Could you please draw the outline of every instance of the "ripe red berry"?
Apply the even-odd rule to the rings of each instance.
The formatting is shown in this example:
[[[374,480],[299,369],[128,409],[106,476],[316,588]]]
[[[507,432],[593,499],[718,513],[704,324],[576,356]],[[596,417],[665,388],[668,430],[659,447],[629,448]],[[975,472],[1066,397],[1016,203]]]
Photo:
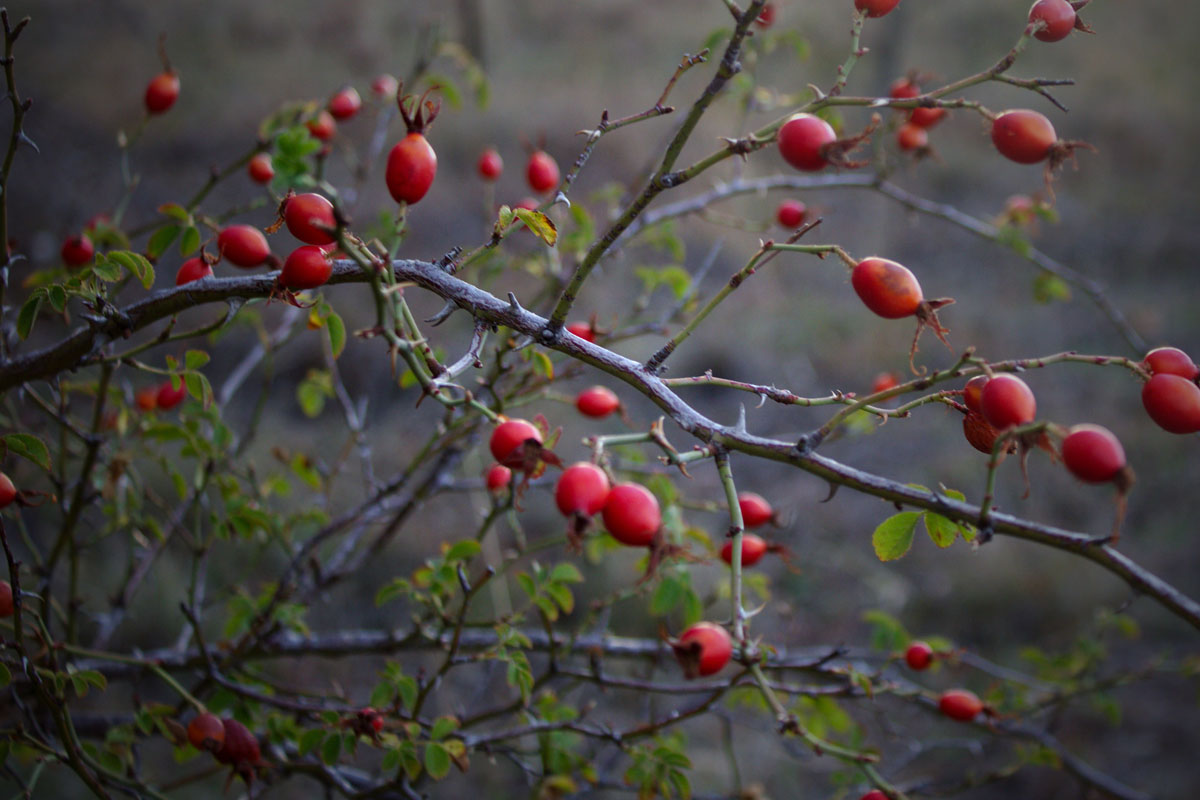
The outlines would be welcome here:
[[[262,231],[250,225],[240,224],[228,226],[218,234],[218,249],[222,257],[239,267],[252,268],[263,264],[271,254],[266,238]]]
[[[963,420],[963,430],[965,438],[976,450],[986,454],[991,454],[1000,432],[985,419],[982,413],[975,411],[968,411]]]
[[[135,395],[135,401],[139,409],[144,412],[154,411],[157,407],[158,386],[145,387],[137,391]]]
[[[388,158],[385,178],[390,194],[396,202],[416,203],[425,196],[435,178],[437,167],[437,158],[433,149],[423,134],[415,131],[410,133],[392,148]]]
[[[1005,111],[994,119],[991,131],[991,138],[998,151],[1007,158],[1021,164],[1034,164],[1042,161],[1049,157],[1057,139],[1053,126],[1045,116],[1035,111],[1024,109]]]
[[[485,475],[485,485],[489,492],[497,492],[509,485],[512,475],[512,470],[507,467],[500,464],[493,464],[487,471]]]
[[[382,98],[387,98],[394,97],[397,93],[399,85],[397,79],[389,74],[381,74],[372,81],[371,88],[373,93]]]
[[[232,719],[226,719],[222,721],[224,729],[224,742],[215,755],[216,761],[234,766],[235,770],[244,776],[252,773],[252,767],[261,762],[261,752],[257,738],[241,723]]]
[[[757,493],[746,491],[738,493],[738,503],[742,516],[744,529],[751,529],[759,527],[770,522],[774,519],[774,512],[769,502]]]
[[[560,175],[558,166],[554,158],[544,151],[538,150],[530,155],[526,169],[526,175],[527,181],[532,190],[538,193],[543,194],[552,190],[559,184]]]
[[[542,434],[534,425],[523,419],[511,419],[501,423],[493,430],[489,443],[490,452],[499,464],[515,469],[523,469],[526,463],[526,444],[531,443],[539,448],[543,441]]]
[[[361,108],[362,100],[357,90],[352,87],[346,87],[334,94],[328,102],[328,111],[336,121],[347,120],[355,116]]]
[[[868,792],[861,797],[860,800],[889,800],[886,794],[880,790],[875,789]]]
[[[687,678],[712,675],[720,671],[730,660],[732,653],[732,643],[728,632],[721,626],[711,622],[701,622],[693,625],[686,630],[673,645],[676,656],[683,667]]]
[[[897,146],[903,151],[913,151],[928,148],[928,135],[926,129],[912,122],[908,122],[900,127],[896,133]]]
[[[156,395],[156,405],[158,409],[169,410],[180,404],[187,396],[186,386],[181,378],[178,390],[173,387],[171,379],[167,379],[158,387]]]
[[[5,618],[13,615],[15,606],[11,584],[5,580],[0,580],[0,618]]]
[[[1042,20],[1046,25],[1034,33],[1034,37],[1044,42],[1055,42],[1066,38],[1075,27],[1076,19],[1076,11],[1068,0],[1036,0],[1030,9],[1028,17],[1029,25]]]
[[[993,377],[984,385],[980,398],[981,412],[988,423],[1001,432],[1009,428],[1032,422],[1036,416],[1036,402],[1033,392],[1023,380],[1011,374],[1001,374]]]
[[[17,490],[11,479],[6,473],[0,472],[0,508],[8,507],[17,497]]]
[[[977,413],[982,413],[982,409],[981,400],[983,388],[989,382],[989,376],[985,375],[977,375],[968,380],[964,388],[964,402],[968,409]]]
[[[1112,481],[1126,465],[1125,454],[1121,444],[1115,435],[1102,426],[1090,424],[1080,424],[1072,427],[1062,443],[1061,453],[1065,465],[1074,476],[1082,481],[1092,483],[1102,483]]]
[[[69,267],[76,268],[85,265],[92,260],[95,250],[94,245],[86,234],[72,236],[65,239],[60,251],[61,260]]]
[[[620,401],[616,394],[606,387],[597,385],[581,391],[576,398],[576,406],[579,411],[586,416],[596,418],[603,418],[608,416],[620,407]]]
[[[873,394],[889,390],[899,385],[899,380],[897,375],[892,372],[882,372],[875,377],[872,384],[871,391]]]
[[[269,183],[274,176],[274,170],[271,155],[264,152],[255,154],[250,160],[247,165],[247,171],[249,176],[254,182],[262,184]]]
[[[294,250],[286,259],[279,276],[279,284],[290,290],[297,291],[319,287],[327,282],[332,273],[332,266],[323,247],[315,245],[304,245]]]
[[[939,708],[943,714],[952,719],[960,721],[972,721],[983,709],[983,704],[977,696],[969,690],[959,689],[952,689],[944,692],[939,699]]]
[[[914,98],[920,95],[921,91],[918,85],[911,79],[907,77],[903,77],[893,81],[889,88],[889,96],[894,99],[909,99]]]
[[[804,222],[807,212],[807,208],[804,203],[793,199],[786,199],[780,202],[776,212],[776,220],[783,228],[794,229],[798,227]]]
[[[187,727],[187,734],[189,742],[197,749],[217,753],[222,749],[225,741],[225,728],[220,718],[209,712],[200,713],[190,721]]]
[[[590,323],[584,322],[574,322],[566,325],[566,330],[574,335],[591,343],[595,343],[595,333]]]
[[[1180,434],[1200,432],[1200,387],[1191,381],[1178,375],[1166,373],[1160,373],[1153,376],[1144,386],[1142,392],[1142,400],[1145,409],[1154,422],[1169,432]]]
[[[774,21],[776,10],[774,3],[767,2],[763,7],[754,23],[761,27],[766,28],[770,27]]]
[[[1177,375],[1193,381],[1200,376],[1200,369],[1184,351],[1173,347],[1159,347],[1148,352],[1143,361],[1143,366],[1153,375],[1163,373]]]
[[[898,319],[916,314],[923,300],[921,288],[913,273],[897,262],[876,257],[861,260],[852,271],[851,280],[853,287],[860,298],[869,309],[880,316],[889,319]]]
[[[184,261],[177,272],[175,281],[175,285],[178,286],[208,277],[214,274],[212,267],[202,257],[194,257]]]
[[[602,515],[605,527],[612,536],[621,543],[632,546],[648,546],[652,541],[661,524],[661,512],[657,499],[645,486],[633,483],[624,483],[612,487],[602,510]]]
[[[926,129],[932,127],[943,119],[948,112],[946,108],[940,107],[931,107],[919,106],[911,110],[908,118],[909,124]]]
[[[900,0],[855,0],[855,6],[857,10],[866,14],[867,17],[872,18],[882,17],[890,12],[899,4]]]
[[[477,171],[481,178],[488,181],[494,181],[501,175],[503,167],[503,162],[497,150],[494,148],[489,147],[482,152],[477,162]]]
[[[905,654],[905,660],[909,667],[914,670],[920,671],[929,667],[933,659],[933,650],[931,646],[923,641],[914,641],[907,648]]]
[[[323,142],[329,142],[333,137],[336,130],[336,122],[333,116],[327,111],[323,109],[313,118],[308,120],[305,124],[310,134],[315,138]]]
[[[601,468],[589,462],[578,462],[565,469],[559,478],[555,488],[555,502],[560,512],[567,517],[578,514],[590,517],[603,510],[610,491],[609,479]]]
[[[160,114],[170,109],[177,99],[180,91],[180,82],[177,74],[171,70],[155,76],[146,87],[144,98],[145,109],[151,114]]]
[[[757,535],[750,533],[742,533],[741,562],[743,567],[752,566],[761,560],[769,548],[767,542]],[[720,558],[728,564],[732,564],[733,550],[733,543],[731,538],[724,543],[720,552]]]
[[[777,140],[780,154],[788,164],[797,169],[805,171],[819,171],[828,164],[823,149],[837,140],[836,132],[828,122],[811,114],[801,113],[793,116],[779,129]]]
[[[290,197],[286,202],[283,212],[284,220],[289,232],[299,240],[312,245],[324,245],[333,243],[335,239],[333,232],[336,226],[333,204],[321,194],[307,193]]]

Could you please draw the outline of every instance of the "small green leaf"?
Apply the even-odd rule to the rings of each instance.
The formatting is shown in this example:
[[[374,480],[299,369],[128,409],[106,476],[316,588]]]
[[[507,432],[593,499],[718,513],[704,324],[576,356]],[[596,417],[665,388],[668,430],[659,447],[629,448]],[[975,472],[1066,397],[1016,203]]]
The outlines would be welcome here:
[[[299,755],[302,757],[312,751],[322,742],[325,737],[326,733],[323,729],[318,728],[305,731],[300,737],[297,744]]]
[[[468,560],[476,555],[480,552],[481,548],[479,543],[472,539],[457,542],[449,548],[445,556],[445,562],[463,561]]]
[[[459,721],[454,716],[442,716],[435,721],[431,729],[430,738],[436,741],[443,739],[451,733],[458,729],[459,725]]]
[[[1043,272],[1034,279],[1033,288],[1033,294],[1035,301],[1041,304],[1046,304],[1057,301],[1064,302],[1070,300],[1071,294],[1069,285],[1060,278],[1048,272]]]
[[[519,208],[515,210],[515,215],[536,235],[552,248],[557,242],[557,229],[553,221],[540,211]]]
[[[189,350],[185,353],[184,362],[185,369],[190,370],[194,370],[199,369],[208,364],[211,358],[207,352],[199,350]]]
[[[925,512],[924,517],[925,527],[932,541],[940,548],[946,548],[951,546],[957,538],[960,529],[953,521],[932,512]]]
[[[342,738],[340,734],[336,733],[329,733],[324,740],[321,749],[321,759],[325,764],[330,765],[336,763],[341,754],[342,746]]]
[[[175,225],[165,225],[152,234],[147,245],[146,252],[146,256],[152,260],[157,260],[175,240],[181,230],[179,226]]]
[[[452,109],[460,109],[462,105],[462,98],[460,90],[453,80],[441,73],[427,73],[424,78],[431,89],[440,93]]]
[[[341,317],[336,313],[331,311],[329,315],[324,320],[333,357],[335,360],[339,357],[343,351],[346,343],[346,332],[344,323]]]
[[[180,254],[185,257],[190,256],[199,249],[201,241],[201,235],[199,230],[194,226],[188,226],[184,231],[180,241]]]
[[[35,293],[28,298],[21,308],[18,316],[17,329],[18,336],[23,340],[27,338],[31,332],[38,315],[40,308],[44,298],[40,293]]]
[[[98,254],[91,268],[92,273],[101,280],[107,282],[115,282],[121,279],[123,272],[121,265],[109,255]]]
[[[396,696],[396,689],[392,684],[385,681],[378,684],[370,695],[369,704],[373,707],[379,708],[388,706],[392,703]]]
[[[52,285],[47,288],[47,296],[52,307],[56,312],[60,313],[65,309],[67,301],[67,294],[63,287],[58,285]]]
[[[550,581],[561,583],[578,583],[583,581],[583,577],[578,568],[572,562],[560,562],[553,567],[550,576]]]
[[[916,524],[923,512],[910,512],[897,513],[886,520],[877,527],[873,535],[873,545],[877,557],[884,562],[898,559],[906,554],[911,546]]]
[[[172,202],[161,205],[157,210],[161,213],[165,215],[181,222],[187,223],[191,217],[188,212],[183,206]]]
[[[432,742],[425,746],[424,761],[425,768],[432,777],[439,780],[449,772],[451,761],[449,753],[441,743]]]
[[[37,437],[27,434],[13,433],[4,436],[4,442],[9,451],[33,461],[47,471],[51,469],[51,459],[47,446]]]

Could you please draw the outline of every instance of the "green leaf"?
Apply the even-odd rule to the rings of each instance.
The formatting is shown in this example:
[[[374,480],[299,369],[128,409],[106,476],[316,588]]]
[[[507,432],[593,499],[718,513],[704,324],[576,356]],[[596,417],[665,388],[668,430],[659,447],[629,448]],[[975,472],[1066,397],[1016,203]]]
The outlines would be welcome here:
[[[1041,304],[1046,304],[1056,301],[1065,302],[1070,300],[1071,294],[1069,285],[1059,277],[1047,272],[1043,272],[1034,279],[1033,288],[1033,294],[1035,301]]]
[[[325,324],[332,353],[334,359],[337,359],[343,351],[346,343],[346,332],[344,323],[341,317],[336,313],[331,311],[329,315],[325,318]]]
[[[300,737],[297,744],[299,755],[302,757],[313,751],[324,739],[326,734],[325,730],[318,728],[305,731]]]
[[[885,562],[898,559],[906,554],[911,546],[916,524],[923,512],[910,512],[897,513],[886,520],[877,527],[872,537],[875,553],[880,560]]]
[[[671,577],[665,577],[656,588],[651,600],[649,611],[654,616],[664,616],[672,611],[683,599],[683,588],[678,581]]]
[[[181,229],[178,225],[166,225],[161,227],[152,234],[146,248],[146,256],[151,260],[157,260],[175,240],[180,233]]]
[[[389,706],[396,697],[396,688],[390,682],[384,682],[378,683],[370,696],[369,703],[372,707],[380,708]]]
[[[194,372],[189,372],[182,377],[189,394],[193,397],[201,401],[206,409],[213,403],[214,395],[210,382],[203,373]]]
[[[330,765],[336,763],[341,754],[342,746],[342,738],[340,734],[336,733],[329,733],[324,740],[321,749],[321,759],[325,764]]]
[[[190,370],[194,370],[199,369],[208,364],[211,358],[207,352],[199,350],[189,350],[185,353],[184,362],[185,369]]]
[[[578,583],[583,581],[583,577],[578,568],[572,562],[560,562],[553,567],[550,576],[551,581],[559,583]]]
[[[466,561],[478,554],[481,549],[480,543],[472,539],[458,541],[448,549],[444,558],[446,562]]]
[[[51,469],[51,459],[47,446],[39,439],[33,435],[13,433],[4,436],[4,442],[9,451],[26,458],[34,462],[47,471]]]
[[[925,527],[932,541],[940,548],[946,548],[951,546],[957,538],[959,531],[959,526],[947,518],[932,512],[925,512],[924,517]]]
[[[0,688],[6,688],[11,682],[11,674],[7,666],[2,662],[0,662]]]
[[[122,265],[109,255],[97,254],[95,262],[91,267],[92,274],[101,280],[107,282],[115,282],[121,279],[123,272]]]
[[[410,591],[411,587],[407,580],[399,578],[395,579],[378,590],[375,597],[375,605],[378,607],[401,595],[406,594]]]
[[[430,88],[440,93],[450,107],[456,110],[462,108],[462,99],[461,92],[455,82],[447,76],[441,73],[427,73],[424,79]]]
[[[671,265],[663,267],[640,267],[635,269],[635,275],[642,281],[645,291],[650,292],[662,285],[669,288],[677,299],[683,299],[691,285],[691,276],[686,270],[679,266]]]
[[[431,729],[430,738],[436,741],[443,739],[451,733],[458,729],[459,725],[459,721],[454,716],[442,716],[435,721]]]
[[[47,296],[52,307],[57,313],[62,313],[66,306],[67,300],[67,294],[64,288],[58,285],[52,285],[47,288]]]
[[[557,242],[557,229],[553,221],[540,211],[519,208],[515,210],[515,215],[536,235],[552,248]]]
[[[432,742],[425,746],[424,759],[425,768],[432,777],[439,780],[449,772],[451,761],[449,753],[441,743]]]
[[[155,273],[152,263],[144,256],[135,252],[123,250],[109,252],[108,257],[119,264],[132,275],[136,276],[145,289],[149,289],[153,284],[155,277]]]
[[[403,676],[395,682],[396,687],[401,699],[403,706],[408,709],[412,709],[414,706],[418,697],[419,691],[415,678],[407,676]]]
[[[190,256],[199,249],[201,241],[201,235],[199,230],[194,226],[188,226],[184,231],[180,243],[180,254],[185,257]]]
[[[186,223],[190,220],[190,215],[184,207],[176,203],[171,202],[161,205],[157,210],[161,213],[178,221]]]
[[[40,293],[35,293],[28,298],[21,308],[18,316],[17,329],[18,336],[23,340],[27,338],[31,332],[38,315],[40,308],[44,298]]]

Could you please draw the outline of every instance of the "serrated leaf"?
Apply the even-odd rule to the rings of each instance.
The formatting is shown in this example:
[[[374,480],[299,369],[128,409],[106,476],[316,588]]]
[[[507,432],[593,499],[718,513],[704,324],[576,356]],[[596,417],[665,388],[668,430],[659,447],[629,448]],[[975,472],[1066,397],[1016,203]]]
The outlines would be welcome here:
[[[9,451],[33,461],[48,472],[51,468],[51,459],[47,446],[38,438],[29,434],[14,433],[5,435],[4,442]]]
[[[380,682],[375,688],[370,696],[369,703],[372,707],[380,708],[390,706],[396,695],[396,689],[391,683],[385,682]]]
[[[188,211],[182,206],[174,202],[170,202],[159,206],[157,210],[161,213],[176,220],[186,223],[190,217]]]
[[[65,309],[67,301],[67,295],[65,290],[62,286],[56,285],[50,285],[46,291],[47,297],[52,307],[56,312],[60,313]]]
[[[424,765],[427,772],[435,779],[440,780],[449,772],[451,761],[450,755],[444,746],[436,742],[432,742],[426,745],[424,755]]]
[[[540,211],[518,208],[514,213],[531,231],[550,247],[554,247],[557,241],[557,229],[553,221]]]
[[[95,261],[91,267],[91,273],[101,280],[107,282],[115,282],[121,279],[124,271],[119,263],[108,256],[101,254],[96,256]]]
[[[201,235],[199,230],[194,226],[188,226],[184,231],[179,244],[180,253],[183,257],[187,257],[191,255],[199,249],[201,241]]]
[[[436,741],[443,739],[451,733],[458,729],[459,725],[459,721],[454,716],[442,716],[435,721],[431,729],[430,738]]]
[[[923,521],[926,529],[933,542],[940,548],[946,548],[951,546],[957,538],[960,528],[952,521],[940,515],[930,512],[925,512]]]
[[[419,692],[417,684],[414,678],[408,676],[404,676],[395,682],[396,687],[401,699],[403,706],[408,709],[412,709],[416,702]]]
[[[31,332],[38,315],[44,297],[40,293],[30,296],[22,306],[18,315],[17,330],[19,338],[23,340],[27,338]]]
[[[468,539],[457,542],[450,547],[447,551],[444,558],[447,563],[451,562],[468,560],[478,554],[481,550],[480,543],[472,539]]]
[[[185,353],[184,362],[185,369],[190,370],[194,370],[199,369],[209,363],[211,357],[207,352],[199,350],[189,350]]]
[[[578,568],[572,562],[560,562],[553,567],[550,576],[550,581],[561,583],[578,583],[583,581],[583,577]]]
[[[911,547],[915,528],[918,520],[923,512],[915,512],[909,511],[896,514],[886,520],[877,527],[873,534],[872,540],[875,553],[880,560],[885,562],[898,559],[906,554]]]
[[[131,251],[123,250],[109,252],[108,258],[117,263],[125,270],[136,277],[147,290],[153,285],[155,274],[152,263],[144,256]]]
[[[153,261],[158,259],[171,245],[179,235],[181,228],[177,225],[166,225],[161,227],[152,234],[147,244],[146,251],[146,257]]]

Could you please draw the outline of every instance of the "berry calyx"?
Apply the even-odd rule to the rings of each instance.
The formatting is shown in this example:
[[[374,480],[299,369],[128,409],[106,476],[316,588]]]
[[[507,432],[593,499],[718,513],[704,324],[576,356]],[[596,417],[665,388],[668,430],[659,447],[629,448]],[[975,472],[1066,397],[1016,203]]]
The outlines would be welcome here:
[[[776,210],[776,220],[783,227],[789,229],[798,228],[805,220],[807,213],[807,208],[805,204],[797,200],[791,199],[782,200]]]
[[[15,607],[13,593],[11,585],[7,580],[0,580],[0,618],[5,618],[13,615]]]
[[[900,0],[855,0],[855,8],[859,11],[863,13],[869,18],[876,18],[881,17],[889,13],[899,4]]]
[[[18,492],[10,477],[6,473],[0,472],[0,508],[7,507],[16,499]]]
[[[247,172],[250,178],[255,182],[261,184],[266,184],[270,182],[275,175],[271,155],[264,152],[255,154],[247,164]]]
[[[161,114],[170,109],[177,100],[180,90],[180,81],[178,75],[173,71],[168,70],[154,77],[147,85],[144,96],[144,104],[148,114]]]
[[[616,394],[606,387],[598,385],[581,391],[576,398],[576,407],[583,415],[594,418],[605,418],[620,408],[620,401]]]
[[[827,151],[837,140],[836,132],[828,122],[812,114],[801,113],[793,116],[782,125],[778,132],[777,141],[780,154],[789,165],[803,171],[819,171],[830,163],[827,157]]]
[[[1160,347],[1147,352],[1142,364],[1153,376],[1161,373],[1177,375],[1189,380],[1194,380],[1200,376],[1200,370],[1187,353],[1175,347]]]
[[[267,261],[271,254],[266,238],[262,231],[251,225],[239,224],[226,227],[219,233],[217,244],[220,256],[238,267],[249,268],[257,267]]]
[[[347,120],[355,116],[361,108],[362,100],[357,90],[352,87],[346,87],[334,94],[330,99],[327,107],[329,112],[334,119],[340,121]]]
[[[741,553],[741,563],[743,567],[753,566],[761,560],[771,547],[765,540],[755,534],[743,532],[742,536]],[[720,550],[720,558],[726,563],[732,565],[733,553],[733,539],[727,539]]]
[[[487,471],[485,475],[485,485],[488,491],[494,493],[503,489],[510,484],[512,476],[512,470],[507,467],[497,463],[492,465]]]
[[[488,181],[493,181],[499,178],[503,169],[503,162],[499,153],[495,148],[487,148],[480,155],[476,165],[477,171],[481,178]]]
[[[537,150],[530,155],[526,168],[526,177],[529,185],[533,191],[542,194],[549,192],[559,184],[560,177],[559,168],[554,158],[542,150]]]
[[[1005,373],[994,376],[984,385],[980,398],[981,413],[988,423],[1001,432],[1014,427],[1032,422],[1036,416],[1036,400],[1032,391],[1024,381],[1013,375]]]
[[[1076,26],[1076,11],[1068,0],[1036,0],[1029,10],[1028,22],[1031,26],[1039,22],[1045,24],[1033,34],[1036,39],[1046,42],[1055,42],[1066,38]]]
[[[501,423],[493,430],[489,443],[490,452],[498,463],[509,468],[530,471],[536,463],[538,454],[541,450],[543,439],[541,431],[531,423],[522,419],[511,419]]]
[[[327,110],[321,109],[314,118],[310,119],[305,122],[306,127],[311,135],[322,142],[327,142],[332,139],[336,131],[336,122],[333,116]]]
[[[982,701],[971,691],[963,689],[952,689],[944,692],[939,699],[939,709],[946,716],[952,719],[965,722],[973,720],[984,708]]]
[[[204,712],[199,714],[190,721],[187,727],[188,740],[196,749],[216,753],[222,749],[225,741],[225,728],[221,719],[209,712]]]
[[[997,150],[1008,159],[1023,164],[1036,164],[1050,157],[1057,141],[1057,136],[1050,120],[1038,112],[1026,109],[1004,111],[993,120],[991,132],[992,141]]]
[[[174,387],[171,379],[166,380],[158,387],[155,398],[156,402],[156,407],[163,410],[169,410],[177,406],[186,398],[187,394],[186,387],[181,377],[178,388]]]
[[[932,664],[934,653],[932,647],[927,643],[923,641],[913,641],[908,647],[905,652],[905,661],[910,668],[917,671],[921,671],[926,669]]]
[[[606,530],[618,541],[629,546],[647,546],[651,544],[661,525],[661,511],[657,499],[644,485],[633,483],[623,483],[612,487],[602,510],[602,516]]]
[[[775,517],[774,511],[768,501],[757,493],[747,491],[738,493],[738,503],[742,518],[744,529],[753,529],[774,521]]]
[[[178,270],[176,276],[175,285],[178,286],[208,277],[212,276],[214,272],[212,268],[204,258],[198,256],[185,260]]]
[[[319,287],[328,281],[332,273],[332,265],[324,249],[317,245],[304,245],[294,250],[285,261],[278,279],[281,286],[293,291],[299,291]]]
[[[333,243],[335,239],[334,233],[336,226],[334,207],[328,199],[318,193],[306,193],[285,198],[283,205],[283,216],[285,224],[291,234],[301,241],[311,245],[324,245]]]
[[[1153,421],[1165,430],[1172,433],[1181,434],[1200,432],[1200,388],[1193,382],[1178,375],[1167,373],[1154,374],[1142,389],[1142,401],[1145,409]]]
[[[60,250],[61,260],[70,268],[76,268],[84,266],[92,260],[95,250],[94,246],[90,238],[86,234],[65,238]]]
[[[711,622],[700,622],[691,626],[676,640],[671,643],[675,655],[688,679],[716,674],[729,662],[732,654],[732,644],[730,636],[724,627]]]

